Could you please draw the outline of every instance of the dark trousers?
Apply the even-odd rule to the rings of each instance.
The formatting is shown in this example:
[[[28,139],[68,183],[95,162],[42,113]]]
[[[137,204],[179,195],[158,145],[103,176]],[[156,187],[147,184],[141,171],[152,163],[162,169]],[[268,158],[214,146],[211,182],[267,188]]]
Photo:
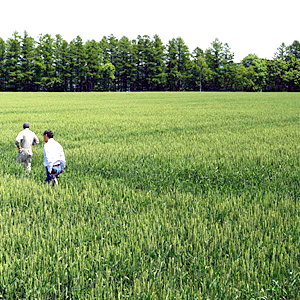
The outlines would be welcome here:
[[[59,177],[57,176],[61,173],[61,169],[62,170],[60,165],[58,166],[53,166],[51,173],[51,175],[48,171],[48,169],[46,166],[46,172],[47,178],[46,176],[45,182],[49,183],[53,177]]]

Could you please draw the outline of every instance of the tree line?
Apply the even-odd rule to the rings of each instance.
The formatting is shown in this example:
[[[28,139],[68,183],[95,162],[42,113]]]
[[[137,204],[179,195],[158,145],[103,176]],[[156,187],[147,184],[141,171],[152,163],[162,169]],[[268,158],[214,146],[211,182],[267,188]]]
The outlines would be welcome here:
[[[271,60],[260,58],[254,54],[248,55],[238,63],[233,62],[234,54],[227,43],[223,43],[217,39],[213,41],[208,49],[204,50],[198,47],[190,53],[188,48],[181,37],[171,39],[165,46],[157,34],[151,38],[147,35],[139,36],[133,40],[123,37],[118,39],[112,35],[103,37],[100,41],[90,40],[84,43],[79,35],[69,43],[60,35],[52,36],[48,34],[39,36],[37,41],[25,31],[22,37],[17,31],[5,41],[0,37],[0,91],[168,91],[300,91],[300,43],[296,40],[290,45],[281,44]]]

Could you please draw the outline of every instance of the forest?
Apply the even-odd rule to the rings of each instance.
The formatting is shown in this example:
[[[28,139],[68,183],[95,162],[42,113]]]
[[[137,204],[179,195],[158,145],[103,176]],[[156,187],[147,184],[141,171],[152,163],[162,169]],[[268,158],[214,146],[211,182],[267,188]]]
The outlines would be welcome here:
[[[254,54],[249,54],[239,62],[234,62],[234,53],[227,43],[223,43],[217,38],[213,41],[208,49],[202,49],[198,47],[191,52],[181,37],[173,38],[165,45],[157,34],[152,37],[145,35],[132,40],[124,36],[119,39],[112,35],[103,37],[100,41],[90,40],[84,42],[79,35],[68,43],[60,34],[53,37],[49,34],[41,34],[36,40],[25,31],[23,35],[15,32],[6,40],[0,37],[0,91],[42,91],[55,92],[112,91],[247,91],[251,92],[260,91],[284,91],[295,92],[300,91],[300,42],[296,40],[290,45],[281,44],[275,51],[272,59],[261,58]]]

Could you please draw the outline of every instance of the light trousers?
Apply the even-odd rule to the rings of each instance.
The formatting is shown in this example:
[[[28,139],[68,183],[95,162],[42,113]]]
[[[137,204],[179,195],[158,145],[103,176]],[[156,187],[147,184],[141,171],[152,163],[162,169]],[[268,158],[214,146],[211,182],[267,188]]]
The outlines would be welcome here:
[[[32,155],[28,153],[28,151],[24,149],[20,149],[17,157],[17,161],[22,162],[24,162],[26,170],[29,171],[31,170]]]

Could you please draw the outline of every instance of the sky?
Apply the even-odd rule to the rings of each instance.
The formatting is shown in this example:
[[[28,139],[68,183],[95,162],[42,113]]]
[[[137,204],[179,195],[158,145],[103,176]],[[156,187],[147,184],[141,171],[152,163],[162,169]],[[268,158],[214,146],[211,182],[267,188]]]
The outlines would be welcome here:
[[[11,0],[2,2],[0,8],[0,37],[6,40],[16,31],[23,35],[24,30],[37,41],[40,34],[60,35],[69,42],[79,35],[85,42],[92,39],[99,41],[105,36],[113,35],[119,39],[124,35],[130,39],[136,39],[138,35],[147,35],[152,38],[155,34],[159,35],[165,45],[173,38],[181,37],[192,52],[197,46],[204,50],[210,47],[212,42],[217,38],[223,43],[227,43],[234,54],[234,61],[239,62],[249,54],[256,54],[261,58],[272,59],[279,46],[283,43],[290,45],[295,40],[300,40],[300,28],[298,18],[300,7],[300,0],[229,0],[225,1],[219,0],[146,0],[81,0]]]

